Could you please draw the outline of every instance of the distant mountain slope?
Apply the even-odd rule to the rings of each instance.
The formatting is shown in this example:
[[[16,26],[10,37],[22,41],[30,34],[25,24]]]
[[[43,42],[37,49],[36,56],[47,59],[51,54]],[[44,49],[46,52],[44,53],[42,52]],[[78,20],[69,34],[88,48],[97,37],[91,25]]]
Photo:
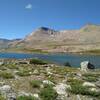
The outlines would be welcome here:
[[[52,52],[74,52],[90,50],[95,49],[100,49],[100,26],[98,25],[89,24],[85,25],[85,26],[78,30],[69,30],[55,31],[55,30],[44,27],[41,27],[39,28],[35,31],[26,36],[24,39],[11,42],[9,42],[10,48],[17,48],[21,49],[21,48],[34,50],[34,49],[47,51]]]
[[[0,49],[9,49],[7,48],[11,47],[12,43],[17,42],[21,39],[15,39],[11,40],[0,38]]]
[[[10,41],[9,40],[0,38],[0,49],[3,48],[7,48]]]

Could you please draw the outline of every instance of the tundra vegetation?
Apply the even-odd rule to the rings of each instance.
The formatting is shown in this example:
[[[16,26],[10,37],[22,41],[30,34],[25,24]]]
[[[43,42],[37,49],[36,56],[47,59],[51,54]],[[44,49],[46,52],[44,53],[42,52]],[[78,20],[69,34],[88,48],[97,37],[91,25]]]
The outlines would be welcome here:
[[[0,65],[0,100],[13,100],[10,98],[13,98],[15,100],[76,100],[80,98],[80,99],[85,100],[100,100],[100,69],[95,69],[85,72],[78,68],[71,67],[67,66],[63,66],[59,65],[51,64],[46,61],[45,61],[38,59],[30,59],[28,64],[22,63],[24,64],[17,63],[15,63],[19,61],[15,60],[12,60],[2,65]],[[60,85],[60,91],[58,91],[59,89],[59,83]]]

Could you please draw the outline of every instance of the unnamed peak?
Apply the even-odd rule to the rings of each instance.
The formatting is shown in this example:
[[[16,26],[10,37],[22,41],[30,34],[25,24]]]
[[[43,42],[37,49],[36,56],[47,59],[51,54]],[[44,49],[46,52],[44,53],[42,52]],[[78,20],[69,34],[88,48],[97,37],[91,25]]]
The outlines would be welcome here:
[[[38,30],[49,31],[54,31],[54,30],[47,27],[41,27],[39,28],[38,29]]]

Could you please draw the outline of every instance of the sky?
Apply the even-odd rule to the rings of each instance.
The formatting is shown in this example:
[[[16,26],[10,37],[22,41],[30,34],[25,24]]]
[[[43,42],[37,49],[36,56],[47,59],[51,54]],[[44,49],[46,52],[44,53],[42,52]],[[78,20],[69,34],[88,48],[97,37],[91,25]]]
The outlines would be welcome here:
[[[29,34],[33,31],[42,26],[51,28],[57,30],[74,29],[78,29],[88,23],[96,24],[100,24],[100,0],[0,0],[0,38],[12,39],[19,38],[23,38],[28,34]]]

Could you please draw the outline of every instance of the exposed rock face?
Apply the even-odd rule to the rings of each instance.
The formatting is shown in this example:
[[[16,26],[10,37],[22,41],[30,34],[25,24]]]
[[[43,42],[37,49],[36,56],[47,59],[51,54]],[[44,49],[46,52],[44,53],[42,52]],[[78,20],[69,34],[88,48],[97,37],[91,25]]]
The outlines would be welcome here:
[[[81,70],[86,72],[87,71],[90,69],[95,69],[95,66],[93,65],[88,61],[83,61],[85,62],[81,62]]]

